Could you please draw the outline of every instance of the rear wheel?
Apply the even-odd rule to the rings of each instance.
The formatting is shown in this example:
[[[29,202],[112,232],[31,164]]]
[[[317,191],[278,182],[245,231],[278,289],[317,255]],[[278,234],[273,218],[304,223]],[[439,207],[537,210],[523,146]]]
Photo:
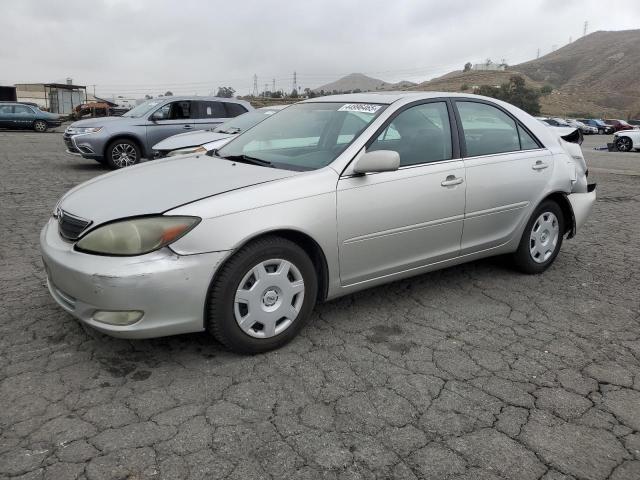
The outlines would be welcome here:
[[[118,139],[114,141],[107,147],[106,154],[107,165],[113,169],[118,169],[123,168],[137,164],[140,161],[141,155],[140,149],[136,143],[127,139]]]
[[[35,120],[33,124],[33,129],[37,132],[46,132],[48,126],[46,122],[42,120]]]
[[[602,135],[605,134],[605,130],[602,128],[598,128],[598,134]]]
[[[561,209],[555,201],[547,200],[540,204],[531,217],[524,231],[518,248],[513,257],[516,267],[524,273],[535,274],[544,272],[554,261],[561,247],[565,230],[565,220]]]
[[[317,275],[312,261],[302,248],[288,240],[273,236],[252,242],[237,252],[222,268],[210,288],[207,314],[207,326],[210,333],[221,343],[234,352],[254,354],[278,348],[295,337],[310,315],[316,302],[318,284]]]
[[[625,152],[631,151],[633,148],[633,143],[630,137],[620,137],[616,140],[615,145],[618,151]]]

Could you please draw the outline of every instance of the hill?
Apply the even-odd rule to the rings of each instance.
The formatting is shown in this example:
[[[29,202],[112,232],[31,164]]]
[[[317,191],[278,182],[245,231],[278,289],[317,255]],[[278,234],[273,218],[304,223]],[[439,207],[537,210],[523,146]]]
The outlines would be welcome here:
[[[314,89],[315,92],[325,91],[326,92],[332,92],[334,91],[343,92],[356,90],[365,91],[404,89],[414,85],[411,81],[402,81],[394,84],[378,79],[367,76],[361,73],[352,73],[341,78],[335,81],[321,86]]]
[[[550,85],[555,88],[551,95],[541,98],[542,111],[546,114],[564,116],[586,114],[601,117],[614,116],[627,117],[640,115],[640,30],[595,32],[579,39],[541,58],[513,66],[505,71],[455,71],[412,87],[411,90],[462,91],[465,85],[471,92],[474,86],[506,84],[512,75],[521,75],[529,86],[539,88],[544,85]]]
[[[640,30],[627,30],[625,31],[598,31],[581,38],[541,58],[514,66],[513,69],[523,73],[536,81],[550,84],[558,90],[547,101],[552,109],[558,103],[591,104],[605,111],[617,112],[620,116],[634,115],[640,111]]]

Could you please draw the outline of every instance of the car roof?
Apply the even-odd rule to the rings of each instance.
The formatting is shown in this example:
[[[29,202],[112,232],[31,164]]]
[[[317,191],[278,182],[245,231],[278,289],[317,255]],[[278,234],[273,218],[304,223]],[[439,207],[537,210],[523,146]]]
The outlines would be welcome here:
[[[161,97],[156,97],[149,100],[164,101],[188,101],[186,100],[195,101],[221,101],[237,103],[248,103],[244,100],[235,98],[231,98],[208,96],[165,96]]]
[[[331,95],[322,97],[316,97],[305,100],[301,103],[328,102],[349,103],[347,102],[363,103],[391,104],[398,101],[408,99],[417,100],[446,97],[455,97],[474,98],[492,100],[496,100],[477,95],[451,92],[423,91],[377,91],[373,92]]]

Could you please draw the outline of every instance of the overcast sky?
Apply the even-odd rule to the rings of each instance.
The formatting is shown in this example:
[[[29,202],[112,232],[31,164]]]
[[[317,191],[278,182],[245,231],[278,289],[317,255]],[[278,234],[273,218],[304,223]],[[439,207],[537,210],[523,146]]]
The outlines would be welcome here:
[[[0,20],[0,85],[21,82],[57,82],[71,76],[76,84],[96,86],[97,94],[141,97],[147,93],[155,95],[171,90],[175,94],[207,94],[224,85],[233,86],[240,94],[251,93],[255,73],[261,90],[275,78],[276,88],[291,91],[294,70],[298,75],[298,86],[313,88],[351,72],[361,72],[388,81],[408,80],[423,81],[461,67],[468,61],[475,63],[490,58],[514,64],[534,58],[539,47],[542,55],[581,36],[585,20],[589,22],[589,31],[640,28],[640,10],[633,1],[625,4],[624,15],[614,13],[623,4],[604,0],[324,0],[216,1],[194,0],[2,0]]]

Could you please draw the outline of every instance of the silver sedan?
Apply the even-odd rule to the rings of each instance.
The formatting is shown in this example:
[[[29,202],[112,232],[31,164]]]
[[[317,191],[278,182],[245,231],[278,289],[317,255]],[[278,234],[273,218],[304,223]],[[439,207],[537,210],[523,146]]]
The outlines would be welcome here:
[[[596,196],[595,186],[587,183],[587,168],[576,136],[559,134],[512,105],[484,97],[430,92],[402,92],[346,95],[311,99],[294,105],[240,135],[219,150],[144,164],[98,177],[71,190],[59,201],[41,234],[41,248],[51,294],[60,306],[85,323],[105,333],[124,338],[145,338],[206,330],[233,351],[253,353],[276,348],[290,341],[299,331],[317,303],[387,282],[494,255],[510,254],[516,267],[529,275],[543,272],[554,262],[564,238],[572,238],[588,217]]]

